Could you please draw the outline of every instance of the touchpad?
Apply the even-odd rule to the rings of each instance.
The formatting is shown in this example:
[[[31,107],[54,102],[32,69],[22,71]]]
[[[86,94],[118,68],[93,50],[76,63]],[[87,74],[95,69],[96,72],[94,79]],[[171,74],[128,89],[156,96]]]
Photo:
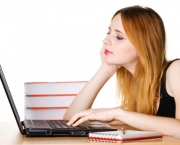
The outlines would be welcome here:
[[[47,122],[43,120],[32,120],[32,125],[33,123],[34,128],[51,128]]]
[[[90,122],[88,126],[88,127],[92,129],[93,128],[94,129],[95,128],[102,129],[106,128],[110,128],[112,127],[107,124],[98,122]]]

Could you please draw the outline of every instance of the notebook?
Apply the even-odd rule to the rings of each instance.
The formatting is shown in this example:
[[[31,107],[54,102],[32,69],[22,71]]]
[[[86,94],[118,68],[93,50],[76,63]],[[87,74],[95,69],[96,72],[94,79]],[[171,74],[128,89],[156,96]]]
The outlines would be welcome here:
[[[140,140],[153,139],[162,138],[162,133],[156,132],[139,131],[131,130],[127,130],[123,133],[122,131],[115,131],[103,132],[99,132],[89,133],[89,135],[88,139],[91,141],[98,141],[109,142],[113,142],[117,143],[133,141]]]
[[[6,94],[10,105],[12,110],[19,129],[22,135],[38,137],[39,136],[83,136],[89,136],[87,135],[91,132],[108,131],[118,130],[112,127],[107,124],[98,122],[85,122],[80,125],[76,127],[70,127],[65,124],[69,121],[65,120],[25,120],[21,121],[17,110],[14,102],[9,88],[2,69],[0,65],[0,78]]]

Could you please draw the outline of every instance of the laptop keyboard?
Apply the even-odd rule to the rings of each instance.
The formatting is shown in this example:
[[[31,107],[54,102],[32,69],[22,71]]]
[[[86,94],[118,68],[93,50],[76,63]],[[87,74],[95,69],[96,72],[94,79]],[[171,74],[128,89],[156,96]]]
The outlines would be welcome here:
[[[58,128],[56,129],[60,128],[64,128],[68,129],[69,128],[82,129],[86,129],[86,127],[82,125],[76,126],[77,127],[68,126],[67,123],[69,121],[61,120],[46,120],[47,123],[53,128]]]

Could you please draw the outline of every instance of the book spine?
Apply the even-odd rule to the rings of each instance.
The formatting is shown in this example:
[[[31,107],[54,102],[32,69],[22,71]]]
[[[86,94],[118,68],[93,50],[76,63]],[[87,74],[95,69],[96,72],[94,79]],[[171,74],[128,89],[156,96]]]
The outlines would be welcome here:
[[[36,82],[32,83],[25,83],[24,86],[24,91],[26,95],[50,95],[57,94],[55,95],[64,94],[78,94],[82,88],[86,85],[87,82],[67,82],[59,83],[61,82],[57,83],[53,82],[49,83],[41,83]]]
[[[66,83],[87,83],[89,81],[66,81],[62,82],[26,82],[23,84],[45,84],[50,83],[48,84],[55,83],[61,83],[59,84]]]
[[[25,95],[25,106],[30,107],[41,107],[45,106],[50,107],[65,106],[70,106],[70,105],[76,96],[76,94],[72,95],[67,94],[63,94],[61,95],[53,95],[55,96],[48,95],[44,96],[40,95],[36,96],[32,96],[28,95],[30,96]]]
[[[25,107],[25,119],[30,120],[62,120],[65,113],[68,107],[39,107],[29,108]]]
[[[52,97],[57,96],[61,97],[65,96],[69,97],[67,96],[76,96],[78,94],[31,94],[29,95],[25,95],[28,97]]]

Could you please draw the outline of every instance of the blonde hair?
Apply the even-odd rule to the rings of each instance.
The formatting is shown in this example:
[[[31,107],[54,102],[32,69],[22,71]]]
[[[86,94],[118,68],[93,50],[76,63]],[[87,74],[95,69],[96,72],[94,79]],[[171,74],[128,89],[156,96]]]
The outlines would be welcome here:
[[[165,57],[166,52],[165,47],[166,38],[165,37],[165,30],[163,22],[160,16],[153,10],[151,8],[138,6],[134,6],[130,7],[127,7],[120,10],[115,13],[112,19],[119,14],[121,15],[122,23],[126,34],[128,38],[134,46],[139,56],[133,75],[124,68],[122,67],[118,69],[116,74],[117,76],[117,90],[118,94],[122,93],[122,103],[121,107],[123,107],[130,111],[134,111],[147,114],[155,115],[157,110],[157,102],[159,98],[159,87],[164,69],[167,64],[167,61]]]

